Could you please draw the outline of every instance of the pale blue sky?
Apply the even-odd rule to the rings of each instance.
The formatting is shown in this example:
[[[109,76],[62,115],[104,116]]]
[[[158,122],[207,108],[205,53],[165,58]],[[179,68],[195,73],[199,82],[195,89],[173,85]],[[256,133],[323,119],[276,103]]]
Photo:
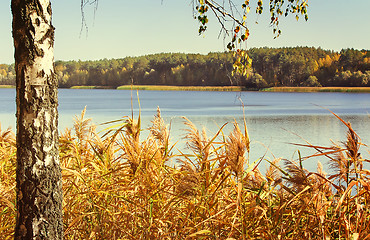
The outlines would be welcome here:
[[[192,17],[191,0],[163,0],[163,5],[161,0],[101,0],[94,19],[93,14],[93,9],[86,9],[89,30],[87,36],[85,32],[80,36],[81,23],[80,0],[52,0],[53,12],[53,23],[56,28],[55,60],[92,60],[106,58],[118,58],[164,52],[207,53],[211,51],[224,51],[225,43],[222,37],[218,38],[219,27],[218,22],[212,19],[208,25],[208,30],[204,36],[198,36],[198,23]],[[334,50],[345,48],[370,49],[370,0],[309,0],[309,21],[305,23],[303,19],[297,22],[293,16],[281,21],[282,36],[274,40],[272,30],[269,26],[269,16],[267,11],[258,20],[260,24],[255,24],[257,18],[255,14],[250,15],[248,25],[251,31],[248,47],[256,47],[311,46]],[[13,44],[11,36],[11,19],[10,0],[0,0],[0,63],[13,63]]]

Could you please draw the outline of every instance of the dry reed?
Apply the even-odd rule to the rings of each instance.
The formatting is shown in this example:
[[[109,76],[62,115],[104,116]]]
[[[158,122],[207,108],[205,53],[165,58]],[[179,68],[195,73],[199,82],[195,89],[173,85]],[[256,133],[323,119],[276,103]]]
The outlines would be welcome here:
[[[323,147],[307,144],[302,146],[315,149],[317,153],[309,157],[325,156],[329,159],[332,171],[326,174],[320,162],[316,172],[310,172],[303,167],[301,158],[296,161],[273,159],[264,175],[258,169],[259,158],[250,164],[248,159],[249,139],[246,128],[242,131],[236,121],[233,130],[228,136],[223,135],[223,127],[214,135],[209,137],[185,117],[184,122],[188,129],[185,139],[189,149],[175,152],[175,144],[170,143],[170,130],[163,120],[158,109],[146,138],[141,138],[141,118],[126,117],[99,134],[89,119],[85,119],[85,110],[76,118],[73,129],[66,129],[60,136],[60,153],[63,176],[65,239],[370,239],[370,171],[364,168],[364,163],[369,161],[360,155],[360,148],[365,146],[349,124],[338,117],[348,128],[347,140],[341,145]],[[15,221],[15,151],[14,136],[10,130],[0,131],[0,236],[11,240]]]

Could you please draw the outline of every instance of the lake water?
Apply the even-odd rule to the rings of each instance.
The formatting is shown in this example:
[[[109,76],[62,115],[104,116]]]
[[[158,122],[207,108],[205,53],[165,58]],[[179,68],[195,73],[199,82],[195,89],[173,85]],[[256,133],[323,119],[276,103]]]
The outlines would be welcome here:
[[[364,143],[370,143],[370,116],[370,94],[362,93],[311,93],[235,92],[147,91],[139,91],[140,106],[144,127],[149,126],[158,106],[160,107],[162,115],[167,123],[171,123],[171,129],[172,143],[182,139],[185,134],[183,121],[181,116],[186,116],[198,126],[206,128],[209,136],[217,132],[218,128],[226,122],[230,122],[225,129],[226,136],[232,129],[232,123],[235,119],[241,124],[243,119],[243,112],[242,101],[244,104],[249,134],[252,141],[250,157],[251,161],[263,156],[266,152],[266,158],[281,157],[291,159],[297,158],[297,149],[301,151],[302,157],[314,153],[308,149],[288,144],[293,143],[305,144],[304,139],[315,145],[332,146],[331,140],[338,142],[345,140],[346,132],[345,126],[328,111],[321,107],[330,109],[346,121],[350,121]],[[87,117],[91,117],[96,124],[118,119],[124,116],[131,116],[131,102],[136,116],[137,116],[139,107],[136,91],[112,90],[105,90],[59,89],[59,127],[62,132],[65,127],[71,127],[74,115],[79,115],[83,108],[87,105]],[[15,122],[15,89],[0,89],[0,121],[3,129],[10,125],[14,130]],[[314,170],[316,166],[316,160],[310,160],[305,165],[310,170]],[[368,158],[368,149],[364,148],[361,153]],[[180,142],[178,148],[183,148],[184,144]],[[325,163],[326,159],[320,159]]]

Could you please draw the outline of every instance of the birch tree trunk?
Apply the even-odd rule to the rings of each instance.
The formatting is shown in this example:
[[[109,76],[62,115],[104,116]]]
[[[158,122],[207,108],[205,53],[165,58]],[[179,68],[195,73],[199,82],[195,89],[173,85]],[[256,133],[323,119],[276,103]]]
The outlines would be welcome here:
[[[54,72],[54,28],[51,23],[52,12],[50,0],[12,0],[11,5],[13,17],[13,35],[15,51],[15,60],[17,101],[17,170],[16,174],[17,200],[17,215],[15,233],[15,239],[63,239],[62,207],[62,190],[61,171],[59,162],[58,141],[57,82]]]

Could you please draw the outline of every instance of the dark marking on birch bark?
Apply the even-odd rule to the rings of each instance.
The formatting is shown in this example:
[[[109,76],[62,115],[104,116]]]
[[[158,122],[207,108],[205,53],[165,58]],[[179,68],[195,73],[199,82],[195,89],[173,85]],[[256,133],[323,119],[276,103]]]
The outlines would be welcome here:
[[[40,57],[44,57],[44,50],[40,48],[36,47],[34,47],[35,53],[36,56]]]
[[[51,15],[52,15],[52,10],[51,3],[50,3],[47,8],[47,12]]]
[[[39,27],[41,23],[39,18],[38,17],[35,21],[36,25]]]
[[[45,75],[45,74],[44,70],[42,70],[39,72],[38,73],[37,77],[44,77]]]
[[[55,29],[52,25],[43,36],[38,42],[41,44],[42,43],[47,39],[49,39],[53,42],[51,43],[50,44],[50,45],[54,45],[54,35]]]

